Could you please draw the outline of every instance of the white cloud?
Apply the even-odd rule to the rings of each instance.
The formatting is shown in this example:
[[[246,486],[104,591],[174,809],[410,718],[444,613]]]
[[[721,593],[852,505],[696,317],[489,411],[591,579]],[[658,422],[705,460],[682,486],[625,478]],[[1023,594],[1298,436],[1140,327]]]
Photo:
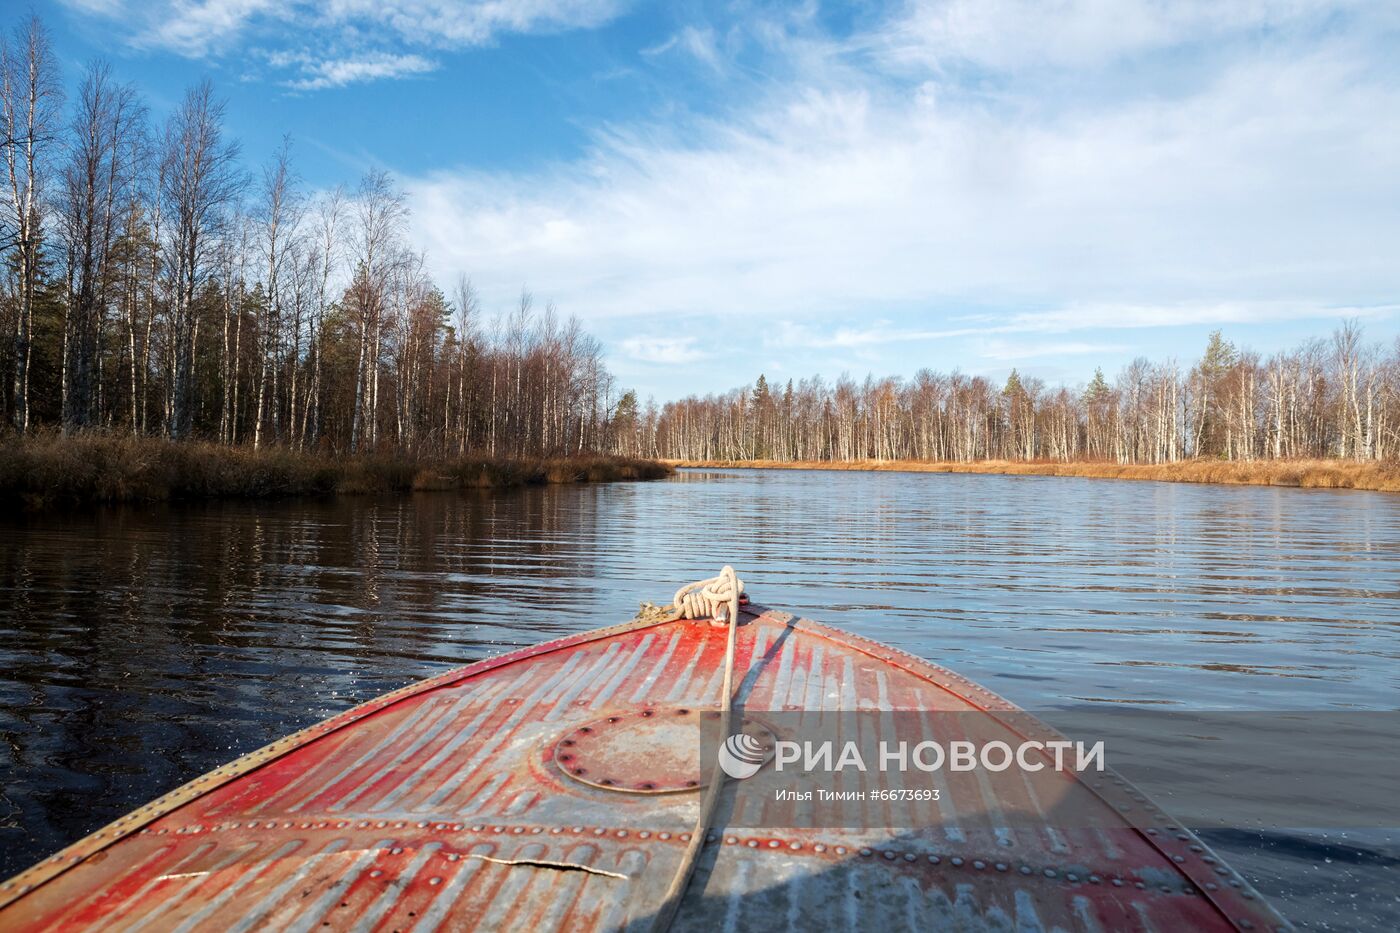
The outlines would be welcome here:
[[[1151,308],[1156,322],[1224,320],[1246,304],[1254,315],[1386,303],[1400,290],[1400,268],[1384,244],[1400,242],[1400,123],[1400,85],[1379,51],[1352,33],[1257,47],[1203,63],[1183,57],[1184,88],[1122,89],[1050,107],[1037,83],[1008,90],[991,104],[954,82],[934,82],[931,94],[869,69],[860,83],[831,88],[811,73],[686,134],[647,124],[609,128],[586,159],[539,173],[444,171],[410,181],[417,230],[441,275],[467,269],[505,300],[521,280],[591,318],[716,313],[810,320],[819,315],[885,317],[927,309],[933,333],[949,330],[943,317],[964,308],[1058,308],[1061,320],[1026,318],[1019,325],[1046,327],[1098,307],[1104,326],[1114,326],[1135,308]]]
[[[1122,345],[1080,341],[1065,341],[1014,343],[998,339],[985,341],[978,346],[979,355],[985,359],[1002,362],[1028,360],[1052,360],[1067,356],[1120,354],[1129,348]]]
[[[288,35],[328,50],[311,63],[328,74],[319,81],[315,74],[296,78],[292,83],[308,89],[402,75],[426,59],[401,52],[405,48],[444,50],[488,44],[501,34],[546,32],[596,26],[617,16],[623,0],[301,0],[62,0],[73,12],[101,18],[135,47],[164,49],[192,59],[227,53],[244,44],[263,50],[265,59],[287,54],[278,44]],[[355,75],[340,81],[330,75],[338,71]],[[401,67],[395,70],[387,59],[398,59]]]
[[[848,350],[892,344],[922,343],[935,340],[969,336],[986,332],[984,328],[913,329],[896,327],[890,321],[880,320],[864,326],[839,326],[828,332],[816,327],[792,321],[781,321],[765,338],[770,346],[786,348],[843,349]]]
[[[714,70],[721,71],[723,67],[715,31],[710,27],[702,28],[691,26],[686,26],[660,44],[640,50],[644,57],[653,58],[674,51],[682,51]]]
[[[1006,323],[981,329],[987,333],[1024,333],[1031,332],[1058,333],[1090,329],[1129,329],[1189,325],[1214,326],[1233,324],[1260,324],[1303,320],[1384,319],[1400,313],[1400,305],[1381,303],[1369,305],[1330,305],[1307,301],[1279,300],[1275,301],[1186,302],[1164,305],[1147,305],[1129,302],[1098,304],[1074,304],[1045,311],[1015,313],[1006,317]]]
[[[615,17],[623,6],[621,0],[324,0],[314,5],[322,21],[336,25],[379,26],[388,28],[405,41],[453,47],[480,45],[503,33],[526,33],[597,26]]]
[[[1257,43],[1269,33],[1301,26],[1314,29],[1342,11],[1363,11],[1389,16],[1367,0],[1215,0],[1061,0],[1051,3],[1040,0],[914,0],[906,16],[882,33],[876,45],[894,61],[938,68],[967,64],[1003,72],[1047,66],[1097,69],[1132,56],[1188,44],[1198,46],[1241,38]]]
[[[628,357],[639,362],[670,365],[689,363],[705,359],[712,355],[696,347],[697,337],[631,337],[621,341],[621,348]]]
[[[951,314],[944,317],[950,326],[935,328],[901,327],[888,320],[876,320],[868,324],[826,327],[786,319],[765,328],[764,345],[776,349],[866,351],[897,346],[907,348],[943,341],[966,341],[984,360],[1003,361],[1095,354],[1123,354],[1133,349],[1128,344],[1093,341],[1040,340],[1015,342],[1003,339],[1008,336],[1065,334],[1087,331],[1111,331],[1183,326],[1208,326],[1265,324],[1292,321],[1340,321],[1346,319],[1377,322],[1400,316],[1400,305],[1328,306],[1303,302],[1228,303],[1183,303],[1159,306],[1135,304],[1078,304],[1041,311],[1007,313]],[[871,362],[879,360],[879,354],[860,357]]]
[[[165,48],[190,57],[200,57],[212,47],[239,33],[252,19],[264,14],[286,15],[285,7],[276,0],[157,0],[147,3],[111,2],[106,15],[125,26],[135,26],[138,30],[135,39],[140,46]]]
[[[300,76],[287,82],[288,87],[298,90],[317,90],[388,78],[398,78],[427,73],[436,70],[437,64],[416,54],[367,53],[361,56],[337,59],[305,61],[301,63]]]

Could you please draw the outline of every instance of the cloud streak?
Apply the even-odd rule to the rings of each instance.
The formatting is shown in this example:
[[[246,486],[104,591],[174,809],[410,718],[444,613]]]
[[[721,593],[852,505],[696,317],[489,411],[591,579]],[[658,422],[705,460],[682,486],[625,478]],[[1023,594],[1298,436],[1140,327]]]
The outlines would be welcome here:
[[[416,54],[367,53],[359,56],[324,60],[304,59],[299,62],[300,77],[287,81],[286,85],[294,90],[310,91],[339,87],[376,80],[401,78],[429,73],[437,69],[437,63]]]
[[[620,345],[624,353],[630,358],[639,362],[664,365],[675,365],[693,363],[707,358],[712,355],[697,346],[698,341],[695,336],[685,337],[633,337],[622,340]]]
[[[438,65],[420,53],[447,51],[485,45],[506,34],[526,34],[594,27],[614,18],[623,7],[618,0],[302,0],[60,0],[74,12],[101,19],[132,47],[164,50],[194,60],[234,54],[247,47],[275,68],[293,66],[296,75],[280,79],[289,87],[309,91],[433,71]],[[288,35],[318,50],[285,48]]]
[[[1205,0],[1070,0],[1052,4],[1034,0],[913,0],[906,15],[881,32],[872,44],[892,62],[936,70],[964,64],[999,73],[1033,71],[1039,69],[1097,70],[1125,61],[1184,46],[1216,46],[1239,40],[1253,42],[1296,29],[1312,31],[1326,26],[1333,17],[1358,13],[1379,17],[1393,27],[1395,17],[1366,0],[1247,0],[1231,4]]]

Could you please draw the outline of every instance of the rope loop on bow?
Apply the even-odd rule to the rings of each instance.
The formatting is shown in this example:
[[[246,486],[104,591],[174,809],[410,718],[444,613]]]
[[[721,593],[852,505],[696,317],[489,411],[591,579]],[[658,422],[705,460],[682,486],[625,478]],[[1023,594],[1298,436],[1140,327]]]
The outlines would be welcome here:
[[[717,576],[689,583],[677,590],[672,604],[684,619],[718,618],[721,608],[728,608],[728,621],[735,621],[738,616],[739,597],[744,591],[744,583],[737,576],[732,566],[725,565]]]

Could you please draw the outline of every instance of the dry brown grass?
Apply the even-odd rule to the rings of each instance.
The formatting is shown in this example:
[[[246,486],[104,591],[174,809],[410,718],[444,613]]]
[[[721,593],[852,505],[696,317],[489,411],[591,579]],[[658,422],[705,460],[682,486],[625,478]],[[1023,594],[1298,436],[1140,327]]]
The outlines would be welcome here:
[[[825,462],[821,461],[663,461],[675,467],[743,468],[995,474],[1061,476],[1175,482],[1370,490],[1400,492],[1400,463],[1329,460],[1292,460],[1239,462],[1200,459],[1156,465],[1103,462],[1026,462],[995,460],[968,462],[884,461]]]
[[[18,506],[32,509],[58,505],[232,497],[253,498],[327,494],[367,494],[471,488],[503,488],[531,484],[650,479],[671,475],[672,469],[661,462],[609,457],[585,457],[539,460],[475,457],[438,461],[372,456],[346,458],[271,448],[260,450],[198,442],[174,443],[157,439],[94,434],[72,438],[46,433],[22,438],[11,436],[0,441],[0,506]]]

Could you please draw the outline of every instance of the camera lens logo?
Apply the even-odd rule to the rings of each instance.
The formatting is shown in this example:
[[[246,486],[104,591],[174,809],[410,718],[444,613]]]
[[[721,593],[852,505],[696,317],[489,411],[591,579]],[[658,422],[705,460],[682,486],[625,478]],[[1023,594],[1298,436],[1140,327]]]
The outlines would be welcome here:
[[[768,758],[768,748],[756,737],[742,732],[731,735],[719,748],[719,762],[722,769],[730,778],[741,780],[753,776],[762,766]]]

